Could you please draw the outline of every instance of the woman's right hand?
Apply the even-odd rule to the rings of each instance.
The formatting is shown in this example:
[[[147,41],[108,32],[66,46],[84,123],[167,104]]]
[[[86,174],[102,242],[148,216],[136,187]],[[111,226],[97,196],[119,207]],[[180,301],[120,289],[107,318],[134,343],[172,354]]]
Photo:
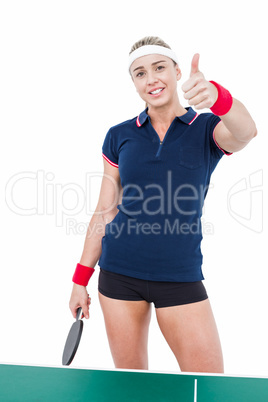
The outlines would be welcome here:
[[[69,304],[70,309],[74,318],[76,318],[77,309],[81,306],[84,315],[87,320],[89,317],[89,306],[91,303],[91,299],[88,294],[86,287],[74,283],[72,292]]]

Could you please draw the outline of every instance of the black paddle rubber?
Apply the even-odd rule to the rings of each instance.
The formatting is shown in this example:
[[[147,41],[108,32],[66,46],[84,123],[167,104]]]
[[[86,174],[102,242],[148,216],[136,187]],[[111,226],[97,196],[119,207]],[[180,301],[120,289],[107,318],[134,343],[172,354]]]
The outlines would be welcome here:
[[[83,322],[79,317],[81,313],[81,309],[80,307],[77,311],[76,320],[73,324],[69,332],[65,345],[62,357],[62,364],[65,365],[70,365],[75,355],[79,345],[83,329]]]

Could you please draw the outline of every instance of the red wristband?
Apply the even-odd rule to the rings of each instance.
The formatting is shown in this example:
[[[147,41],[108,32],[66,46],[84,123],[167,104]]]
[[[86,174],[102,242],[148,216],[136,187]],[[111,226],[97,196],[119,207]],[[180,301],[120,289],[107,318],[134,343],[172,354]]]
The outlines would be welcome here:
[[[211,83],[216,87],[218,92],[218,96],[217,100],[213,106],[210,109],[214,114],[220,116],[224,115],[229,112],[231,108],[233,103],[233,99],[232,96],[229,91],[220,85],[213,81],[208,81]]]
[[[94,268],[89,267],[82,265],[78,263],[74,274],[72,280],[75,283],[82,286],[87,286],[89,281],[95,270]]]

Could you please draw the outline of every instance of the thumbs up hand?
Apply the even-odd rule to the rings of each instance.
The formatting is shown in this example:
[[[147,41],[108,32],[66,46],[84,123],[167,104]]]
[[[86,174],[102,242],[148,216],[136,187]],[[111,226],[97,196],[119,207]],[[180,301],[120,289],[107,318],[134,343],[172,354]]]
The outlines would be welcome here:
[[[182,89],[184,93],[184,98],[188,100],[188,104],[195,107],[195,109],[211,108],[217,100],[218,94],[217,88],[213,84],[206,80],[202,72],[199,71],[199,60],[200,56],[197,52],[193,57],[191,64],[190,78],[182,85]]]

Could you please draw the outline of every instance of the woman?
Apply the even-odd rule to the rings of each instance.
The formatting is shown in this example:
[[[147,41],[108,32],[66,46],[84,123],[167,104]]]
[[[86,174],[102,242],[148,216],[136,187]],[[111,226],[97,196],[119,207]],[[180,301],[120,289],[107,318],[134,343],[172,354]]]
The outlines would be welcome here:
[[[70,301],[70,308],[74,317],[78,306],[82,307],[84,315],[88,319],[90,299],[85,288],[97,262],[100,267],[99,284],[99,295],[111,351],[116,368],[137,369],[148,369],[147,344],[152,302],[154,304],[159,327],[175,356],[182,371],[222,373],[224,369],[220,342],[210,303],[203,283],[201,243],[202,237],[200,221],[204,199],[207,193],[211,174],[224,154],[229,155],[242,149],[257,133],[255,124],[245,107],[224,88],[213,81],[207,81],[199,70],[199,55],[195,54],[192,60],[190,78],[181,86],[190,107],[184,108],[180,103],[177,92],[177,83],[182,78],[176,55],[160,38],[146,37],[135,44],[130,51],[129,71],[137,91],[148,107],[139,116],[111,128],[106,135],[103,145],[104,174],[98,204],[90,222],[82,256],[73,276],[73,289]],[[211,108],[212,113],[196,113],[191,106],[196,109]]]

